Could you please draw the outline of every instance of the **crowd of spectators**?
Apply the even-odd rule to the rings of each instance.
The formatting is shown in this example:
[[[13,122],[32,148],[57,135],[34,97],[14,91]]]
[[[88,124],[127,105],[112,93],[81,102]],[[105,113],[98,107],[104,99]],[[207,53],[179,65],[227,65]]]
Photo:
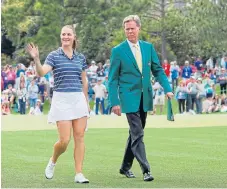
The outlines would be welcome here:
[[[36,73],[34,61],[31,61],[29,67],[26,68],[23,64],[20,63],[15,66],[9,65],[2,67],[1,74],[1,89],[2,93],[1,98],[2,115],[8,115],[12,113],[12,111],[22,114],[26,114],[26,110],[29,110],[27,114],[34,115],[42,115],[43,109],[43,105],[46,99],[51,99],[52,95],[51,93],[53,86],[53,77],[51,73],[48,74],[43,77],[38,77]]]
[[[164,70],[175,94],[175,98],[177,101],[179,114],[183,114],[187,113],[194,114],[210,113],[215,112],[227,112],[227,57],[223,56],[220,60],[216,59],[215,62],[212,57],[205,61],[198,58],[192,63],[186,60],[183,66],[181,66],[175,61],[169,63],[167,59],[162,64]],[[32,60],[27,68],[19,62],[16,66],[9,65],[3,66],[1,72],[1,89],[2,93],[1,98],[2,115],[8,115],[13,111],[22,114],[37,115],[43,115],[43,106],[46,100],[51,104],[51,100],[53,93],[54,82],[53,77],[53,73],[49,73],[43,77],[38,77],[36,73],[35,65]],[[88,95],[90,103],[93,107],[91,114],[96,115],[103,114],[107,115],[110,114],[110,108],[108,104],[108,76],[110,65],[110,60],[108,60],[104,63],[96,63],[93,59],[86,71],[89,83]],[[150,114],[162,114],[165,106],[165,97],[163,89],[159,83],[152,77],[151,82],[153,87],[154,111]]]
[[[179,114],[183,114],[187,113],[194,114],[210,113],[215,112],[227,112],[227,56],[223,56],[222,58],[214,60],[211,56],[207,61],[203,61],[198,57],[191,65],[189,61],[185,61],[184,66],[179,66],[176,61],[168,63],[166,59],[162,65],[165,72],[168,77],[175,95],[175,99],[177,100],[178,104],[178,108]],[[154,113],[155,113],[157,105],[161,106],[160,109],[162,110],[165,101],[161,100],[156,100],[157,96],[163,95],[162,99],[164,98],[164,94],[163,90],[161,86],[157,89],[155,82],[153,86],[155,97],[154,105],[155,105]]]

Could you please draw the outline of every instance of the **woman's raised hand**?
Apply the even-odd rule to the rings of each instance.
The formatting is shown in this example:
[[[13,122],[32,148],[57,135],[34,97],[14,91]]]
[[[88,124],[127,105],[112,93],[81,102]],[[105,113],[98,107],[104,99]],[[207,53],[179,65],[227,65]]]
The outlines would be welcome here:
[[[38,58],[39,58],[39,53],[38,46],[36,46],[32,43],[31,43],[27,45],[26,50],[31,56],[33,59]]]

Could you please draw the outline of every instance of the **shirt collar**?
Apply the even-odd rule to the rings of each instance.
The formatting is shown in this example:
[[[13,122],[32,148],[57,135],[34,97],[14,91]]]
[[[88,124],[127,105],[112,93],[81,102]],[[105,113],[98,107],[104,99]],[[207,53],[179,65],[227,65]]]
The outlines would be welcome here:
[[[127,39],[128,45],[129,43],[130,48],[132,48],[135,46],[133,45],[137,45],[140,49],[139,42],[138,40],[136,44],[135,44],[131,42]]]
[[[63,47],[59,47],[57,51],[58,51],[59,54],[66,56],[62,48]],[[73,50],[73,54],[72,57],[76,56],[77,54],[78,56],[78,52],[75,50]]]

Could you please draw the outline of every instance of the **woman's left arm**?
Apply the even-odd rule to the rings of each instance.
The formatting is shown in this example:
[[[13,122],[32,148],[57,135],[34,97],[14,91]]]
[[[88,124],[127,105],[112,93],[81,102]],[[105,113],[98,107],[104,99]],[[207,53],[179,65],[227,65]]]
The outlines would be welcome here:
[[[84,72],[83,70],[81,75],[82,77],[83,90],[84,94],[85,95],[88,106],[89,112],[90,110],[89,106],[90,108],[89,104],[88,93],[88,82],[86,74],[85,70]]]

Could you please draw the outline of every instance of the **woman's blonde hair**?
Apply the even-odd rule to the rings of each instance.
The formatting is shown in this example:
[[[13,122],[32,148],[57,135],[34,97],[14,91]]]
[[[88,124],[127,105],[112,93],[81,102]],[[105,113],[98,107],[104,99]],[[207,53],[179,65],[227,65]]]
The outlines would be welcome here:
[[[71,29],[72,30],[75,37],[75,39],[73,43],[72,48],[75,50],[78,45],[78,43],[75,29],[73,26],[74,25],[66,25],[61,28],[63,29],[65,27]]]

